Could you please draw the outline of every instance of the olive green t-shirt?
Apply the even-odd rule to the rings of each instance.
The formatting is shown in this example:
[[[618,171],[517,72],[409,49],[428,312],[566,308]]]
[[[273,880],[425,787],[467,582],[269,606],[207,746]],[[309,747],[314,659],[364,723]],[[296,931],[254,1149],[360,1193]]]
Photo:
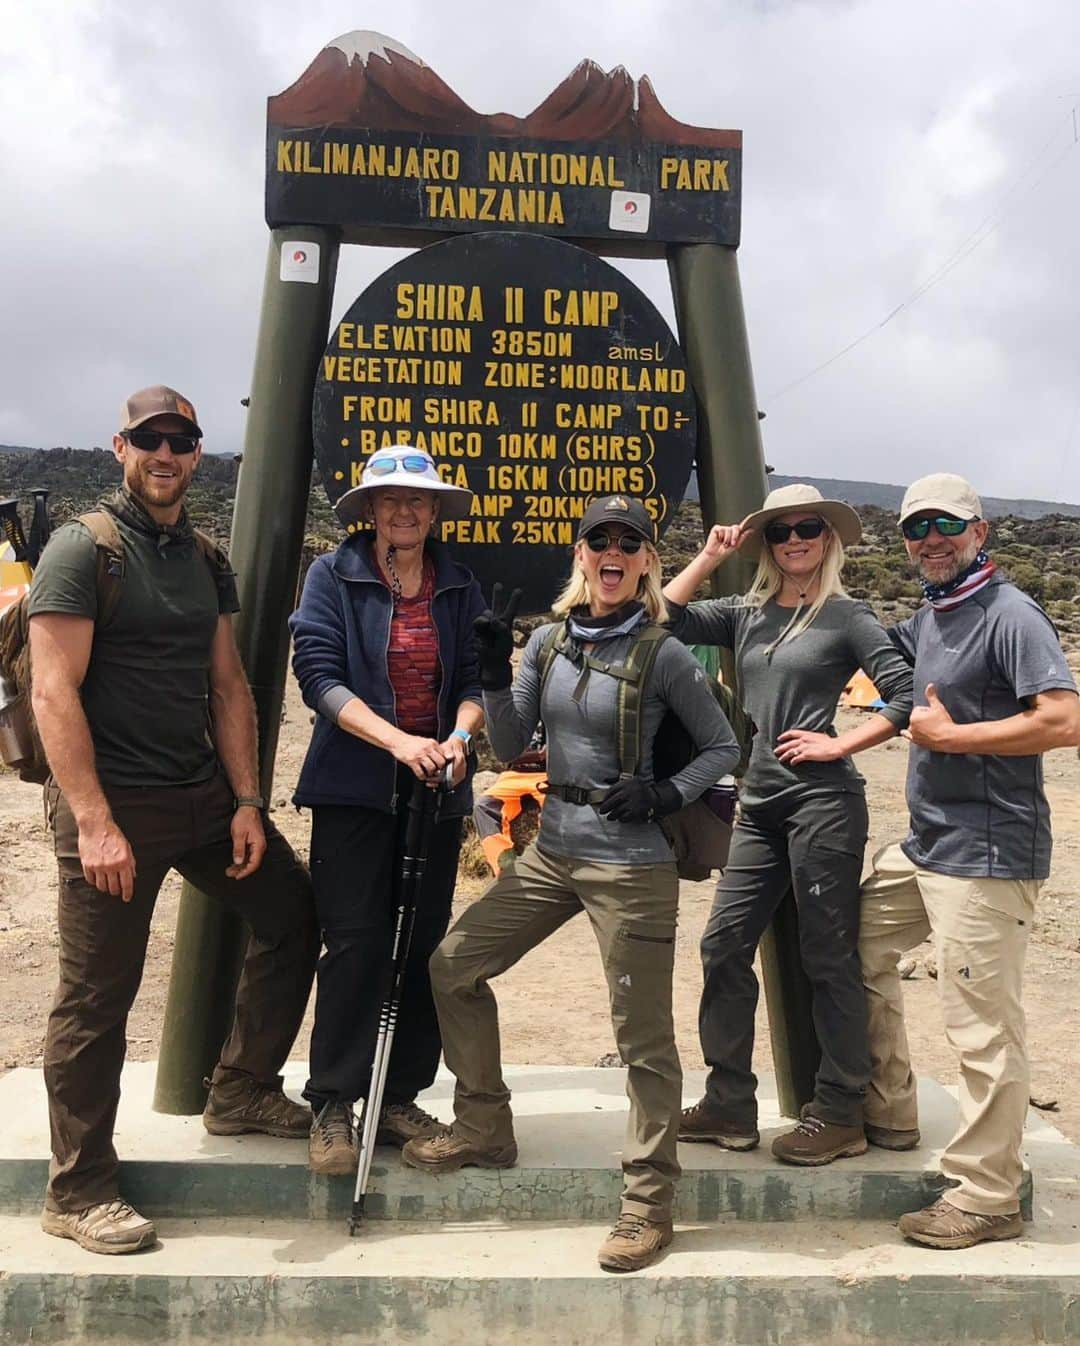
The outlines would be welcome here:
[[[213,567],[197,547],[189,525],[161,529],[129,498],[118,524],[123,542],[125,570],[119,596],[109,620],[97,628],[81,696],[94,744],[97,774],[104,785],[139,787],[193,784],[209,779],[217,769],[217,757],[210,734],[209,681],[211,647],[219,614],[238,611],[235,577],[224,564]],[[28,614],[66,613],[98,620],[97,549],[87,528],[74,520],[52,535],[33,574]]]

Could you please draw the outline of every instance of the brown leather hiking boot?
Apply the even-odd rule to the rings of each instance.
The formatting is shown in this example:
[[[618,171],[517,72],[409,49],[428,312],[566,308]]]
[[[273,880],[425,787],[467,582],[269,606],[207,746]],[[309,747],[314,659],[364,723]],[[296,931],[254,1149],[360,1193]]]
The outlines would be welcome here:
[[[650,1264],[673,1239],[672,1221],[654,1222],[636,1214],[622,1212],[598,1252],[599,1265],[606,1270],[618,1272],[636,1271]]]
[[[445,1128],[443,1124],[413,1101],[408,1103],[390,1104],[384,1105],[381,1112],[375,1140],[377,1144],[389,1144],[401,1149],[409,1140],[430,1138]]]
[[[871,1123],[864,1123],[864,1131],[869,1144],[892,1151],[908,1151],[918,1148],[921,1143],[921,1134],[918,1128],[900,1130],[875,1125]]]
[[[488,1150],[481,1149],[454,1131],[452,1127],[441,1127],[434,1136],[407,1141],[402,1150],[402,1159],[405,1164],[414,1168],[436,1173],[453,1171],[466,1166],[476,1166],[484,1168],[509,1168],[516,1164],[518,1153],[516,1143],[512,1141],[505,1147]]]
[[[925,1246],[942,1249],[958,1249],[974,1246],[982,1242],[1004,1240],[1019,1237],[1023,1232],[1023,1222],[1019,1211],[997,1215],[984,1215],[963,1211],[943,1197],[925,1209],[903,1215],[898,1222],[899,1231],[905,1238]]]
[[[98,1203],[79,1211],[59,1212],[44,1208],[41,1218],[41,1227],[46,1233],[75,1241],[83,1248],[91,1252],[110,1255],[132,1253],[157,1242],[157,1235],[153,1223],[143,1217],[120,1197],[110,1201]]]
[[[332,1175],[348,1175],[356,1172],[358,1166],[359,1144],[354,1113],[350,1104],[331,1101],[325,1104],[314,1118],[310,1127],[309,1140],[309,1168],[311,1172]]]
[[[227,1136],[255,1132],[277,1137],[303,1139],[309,1135],[312,1123],[311,1109],[291,1101],[283,1092],[280,1079],[272,1086],[246,1077],[217,1084],[204,1080],[210,1091],[203,1114],[203,1126],[212,1135]]]
[[[727,1119],[710,1107],[705,1099],[691,1107],[681,1111],[677,1140],[684,1141],[711,1142],[721,1147],[735,1151],[746,1151],[757,1147],[761,1138],[756,1128]]]
[[[825,1121],[804,1108],[801,1119],[792,1130],[776,1138],[772,1145],[772,1155],[783,1162],[801,1166],[822,1166],[842,1157],[852,1157],[865,1153],[868,1147],[862,1125],[847,1126]]]

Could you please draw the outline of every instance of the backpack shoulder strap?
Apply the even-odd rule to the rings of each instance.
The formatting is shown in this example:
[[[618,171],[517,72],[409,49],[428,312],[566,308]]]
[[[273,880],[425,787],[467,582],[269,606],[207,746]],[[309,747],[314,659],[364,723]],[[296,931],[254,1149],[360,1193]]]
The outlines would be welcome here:
[[[540,679],[540,695],[542,695],[556,655],[564,648],[567,636],[567,622],[564,620],[553,624],[545,636],[538,653],[538,668]]]
[[[621,776],[636,776],[640,770],[643,753],[642,737],[644,690],[661,646],[670,635],[667,629],[655,623],[650,623],[641,628],[623,666],[624,672],[619,681],[617,703],[617,728],[620,768]]]
[[[96,582],[98,611],[96,625],[105,625],[113,615],[120,597],[125,568],[123,544],[119,528],[114,517],[105,510],[97,510],[77,516],[78,522],[82,524],[90,534],[97,550],[97,565]]]
[[[198,528],[192,528],[196,548],[215,572],[232,571],[226,551],[209,534]]]

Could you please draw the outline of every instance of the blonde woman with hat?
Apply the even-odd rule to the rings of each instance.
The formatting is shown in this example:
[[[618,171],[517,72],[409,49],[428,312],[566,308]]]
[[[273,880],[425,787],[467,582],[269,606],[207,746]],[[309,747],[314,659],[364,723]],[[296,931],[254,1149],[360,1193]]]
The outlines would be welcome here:
[[[794,484],[770,492],[762,508],[737,524],[712,527],[700,554],[664,589],[675,633],[684,642],[716,645],[733,650],[740,694],[756,728],[752,755],[741,787],[740,816],[701,945],[705,980],[698,1022],[708,1073],[705,1098],[683,1113],[679,1139],[708,1141],[739,1151],[758,1145],[756,1082],[751,1066],[758,985],[752,966],[758,943],[789,886],[799,906],[801,961],[813,988],[813,1018],[822,1053],[814,1096],[794,1130],[775,1139],[772,1154],[788,1163],[814,1166],[866,1151],[862,1106],[870,1073],[865,1000],[858,955],[859,883],[868,827],[863,780],[850,761],[852,755],[896,735],[907,723],[912,704],[912,674],[868,605],[846,596],[840,580],[845,548],[861,538],[861,521],[849,504],[823,498],[812,485]],[[702,581],[736,550],[757,560],[757,572],[747,594],[686,605]],[[872,678],[886,704],[856,727],[838,735],[832,722],[843,687],[859,667]]]
[[[682,1080],[670,1005],[679,881],[674,856],[658,819],[677,811],[733,767],[739,755],[734,737],[693,656],[674,639],[663,638],[641,692],[641,765],[636,775],[622,775],[618,729],[619,689],[642,634],[665,617],[655,526],[642,501],[618,495],[594,500],[580,521],[571,578],[553,608],[561,623],[539,627],[528,640],[515,678],[510,663],[515,598],[482,617],[477,634],[489,738],[501,760],[521,753],[540,718],[547,731],[549,785],[537,841],[507,865],[481,898],[464,912],[434,955],[431,967],[447,1065],[456,1077],[453,1125],[431,1139],[409,1142],[402,1154],[406,1164],[435,1174],[467,1166],[510,1167],[517,1158],[509,1091],[502,1076],[496,1002],[489,983],[573,917],[587,913],[600,947],[617,1045],[626,1069],[630,1108],[622,1157],[624,1181],[620,1216],[599,1250],[600,1266],[617,1272],[647,1266],[671,1240]],[[669,779],[653,780],[653,741],[668,708],[676,712],[696,747],[695,757]]]
[[[366,463],[359,485],[342,495],[335,509],[350,534],[334,553],[317,558],[308,572],[299,608],[289,621],[294,643],[293,666],[306,702],[316,713],[314,730],[293,802],[312,809],[311,872],[324,949],[319,965],[309,1078],[304,1094],[314,1109],[309,1165],[319,1173],[351,1173],[358,1163],[353,1104],[368,1091],[379,1008],[385,991],[393,934],[393,887],[413,780],[437,778],[451,762],[458,788],[444,800],[430,849],[416,919],[379,1128],[378,1141],[399,1145],[416,1136],[434,1133],[438,1124],[414,1100],[434,1079],[441,1048],[426,962],[448,927],[463,817],[472,809],[466,762],[472,737],[484,719],[472,623],[485,607],[475,578],[435,540],[440,522],[467,515],[473,493],[443,482],[430,455],[409,445],[378,450]]]

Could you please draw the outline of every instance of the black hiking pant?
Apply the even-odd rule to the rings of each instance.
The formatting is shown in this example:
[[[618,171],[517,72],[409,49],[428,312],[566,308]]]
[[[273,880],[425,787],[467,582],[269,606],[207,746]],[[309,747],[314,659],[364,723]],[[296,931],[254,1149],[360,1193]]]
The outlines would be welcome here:
[[[706,1099],[710,1107],[732,1121],[754,1127],[757,1121],[756,1078],[751,1068],[759,985],[753,966],[757,946],[789,886],[798,906],[801,961],[813,990],[813,1022],[822,1051],[813,1100],[815,1115],[841,1125],[859,1125],[870,1072],[866,1000],[858,951],[861,870],[868,828],[868,812],[863,794],[822,791],[770,806],[744,810],[733,832],[729,863],[717,885],[714,904],[701,941],[704,985],[699,1014],[700,1039],[707,1066]]]

